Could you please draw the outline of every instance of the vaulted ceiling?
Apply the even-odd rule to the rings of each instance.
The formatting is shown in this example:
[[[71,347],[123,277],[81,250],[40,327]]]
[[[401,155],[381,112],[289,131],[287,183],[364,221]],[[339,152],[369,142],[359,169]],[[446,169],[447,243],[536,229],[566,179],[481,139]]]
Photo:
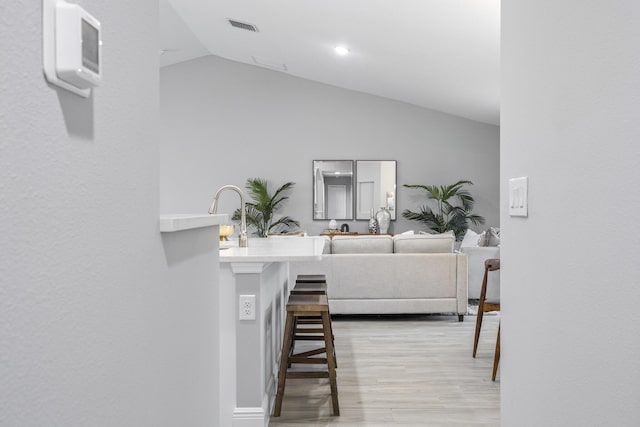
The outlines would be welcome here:
[[[160,0],[160,65],[164,66],[211,54],[232,60],[270,69],[335,86],[388,98],[491,124],[499,124],[500,74],[500,0],[184,0]],[[255,25],[257,32],[232,26],[229,20]],[[349,48],[348,55],[340,56],[333,50],[338,44]]]

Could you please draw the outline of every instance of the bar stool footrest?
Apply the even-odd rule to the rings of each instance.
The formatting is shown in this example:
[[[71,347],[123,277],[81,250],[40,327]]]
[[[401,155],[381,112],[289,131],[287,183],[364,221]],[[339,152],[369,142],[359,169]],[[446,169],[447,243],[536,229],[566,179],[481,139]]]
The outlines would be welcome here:
[[[301,357],[293,356],[288,360],[293,364],[321,364],[326,365],[327,363],[327,358],[319,358]]]
[[[329,373],[321,371],[289,371],[286,375],[286,379],[298,379],[319,378],[329,378]]]

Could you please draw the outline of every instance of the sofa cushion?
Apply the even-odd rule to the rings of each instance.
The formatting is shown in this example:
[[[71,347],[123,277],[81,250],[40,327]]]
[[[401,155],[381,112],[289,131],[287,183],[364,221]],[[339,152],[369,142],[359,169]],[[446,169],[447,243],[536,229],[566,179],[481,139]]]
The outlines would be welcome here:
[[[348,254],[387,253],[393,253],[393,240],[391,236],[385,235],[363,235],[359,236],[335,236],[332,241],[331,246],[331,254]]]
[[[443,233],[444,234],[432,235],[428,234],[410,235],[397,235],[393,237],[394,245],[394,253],[452,253],[453,251],[455,239],[453,234]]]
[[[463,247],[477,247],[478,245],[478,240],[479,234],[474,231],[470,229],[467,229],[460,246]]]

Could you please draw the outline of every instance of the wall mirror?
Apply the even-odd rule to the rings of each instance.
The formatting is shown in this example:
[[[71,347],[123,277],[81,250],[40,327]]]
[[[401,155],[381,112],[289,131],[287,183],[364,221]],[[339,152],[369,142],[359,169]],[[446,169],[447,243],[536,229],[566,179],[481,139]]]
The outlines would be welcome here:
[[[356,160],[356,220],[366,220],[370,218],[371,209],[376,212],[382,207],[386,206],[389,210],[392,220],[396,219],[397,206],[396,205],[396,161],[386,161]]]
[[[328,220],[332,219],[341,220],[351,220],[354,218],[353,211],[353,202],[354,186],[353,182],[354,174],[354,166],[352,160],[313,160],[313,220]]]

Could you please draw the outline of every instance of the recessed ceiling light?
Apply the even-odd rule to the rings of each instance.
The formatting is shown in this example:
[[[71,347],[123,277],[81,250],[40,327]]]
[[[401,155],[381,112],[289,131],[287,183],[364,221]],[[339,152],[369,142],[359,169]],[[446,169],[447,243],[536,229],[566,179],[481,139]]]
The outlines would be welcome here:
[[[343,56],[347,55],[350,51],[347,47],[343,46],[336,46],[335,49],[335,51],[338,55]]]

